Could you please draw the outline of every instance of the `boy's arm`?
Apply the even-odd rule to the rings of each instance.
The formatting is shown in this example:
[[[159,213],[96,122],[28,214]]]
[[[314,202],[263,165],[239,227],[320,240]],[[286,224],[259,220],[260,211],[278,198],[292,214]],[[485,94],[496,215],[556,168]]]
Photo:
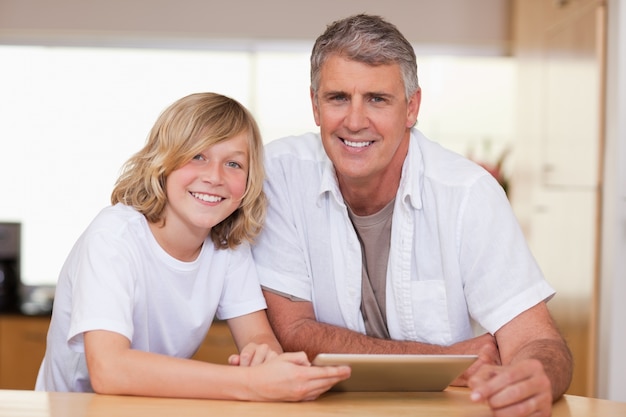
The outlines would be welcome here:
[[[229,359],[230,365],[251,366],[260,364],[274,357],[283,352],[281,347],[272,330],[267,318],[265,310],[259,311],[227,320],[228,325],[234,340],[239,350],[239,355],[232,355]]]
[[[97,330],[84,333],[85,353],[92,387],[96,393],[163,397],[212,398],[229,398],[234,399],[237,380],[244,377],[237,372],[225,372],[223,368],[232,368],[225,365],[220,365],[168,356],[154,353],[131,349],[129,340],[120,334],[103,330]],[[224,382],[215,384],[217,378]]]
[[[336,383],[349,377],[351,370],[347,367],[310,367],[304,353],[288,353],[280,355],[257,366],[239,366],[219,365],[205,362],[179,358],[131,349],[129,340],[117,333],[101,330],[97,330],[84,333],[86,359],[92,386],[95,392],[105,394],[184,398],[200,398],[263,401],[290,401],[313,400]]]

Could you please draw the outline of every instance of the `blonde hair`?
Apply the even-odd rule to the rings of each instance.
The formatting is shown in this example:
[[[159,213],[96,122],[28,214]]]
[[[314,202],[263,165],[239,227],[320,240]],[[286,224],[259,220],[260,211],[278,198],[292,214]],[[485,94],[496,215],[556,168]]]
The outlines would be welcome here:
[[[198,93],[186,96],[173,103],[161,113],[150,133],[145,146],[125,163],[111,195],[111,204],[121,203],[130,206],[141,212],[150,223],[165,222],[163,215],[167,202],[165,187],[166,179],[170,173],[191,161],[193,157],[215,144],[233,137],[243,132],[247,132],[249,149],[249,168],[246,189],[240,205],[230,216],[212,228],[211,238],[217,248],[234,248],[243,241],[252,242],[261,229],[266,209],[266,197],[263,191],[264,172],[263,163],[263,146],[259,130],[255,120],[248,110],[234,99],[215,93]]]

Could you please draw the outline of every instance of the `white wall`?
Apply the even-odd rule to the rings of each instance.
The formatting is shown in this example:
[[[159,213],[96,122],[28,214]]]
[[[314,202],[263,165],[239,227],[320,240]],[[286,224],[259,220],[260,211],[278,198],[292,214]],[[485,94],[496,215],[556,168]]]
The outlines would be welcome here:
[[[626,117],[626,25],[626,4],[621,0],[608,0],[607,102],[606,139],[602,231],[601,274],[599,308],[598,363],[598,397],[626,402],[626,327],[624,320],[626,316]]]
[[[156,40],[161,44],[195,44],[199,46],[219,40],[231,39],[234,44],[245,46],[245,40],[266,41],[278,40],[309,41],[316,38],[328,23],[351,14],[364,12],[380,14],[396,24],[412,43],[439,49],[453,48],[457,51],[482,52],[501,54],[509,50],[509,0],[318,0],[312,1],[290,0],[112,0],[0,0],[0,43],[38,43],[71,44],[83,42],[113,44],[153,44]]]
[[[312,117],[309,95],[309,52],[244,52],[116,48],[0,46],[0,135],[0,220],[22,222],[21,282],[28,285],[54,284],[62,264],[74,242],[99,210],[108,204],[113,183],[123,162],[143,144],[149,130],[160,111],[179,97],[196,91],[215,91],[237,99],[249,108],[256,118],[265,141],[290,134],[317,130]],[[466,154],[470,151],[487,163],[495,160],[496,153],[512,141],[515,97],[515,65],[512,57],[420,57],[420,66],[423,94],[419,125],[423,132],[447,147]],[[482,145],[489,140],[490,150]]]
[[[277,85],[293,89],[295,84],[285,83],[284,64],[273,75],[281,80],[272,83],[266,70],[262,84],[246,76],[233,92],[227,80],[211,71],[205,73],[206,80],[193,88],[185,86],[195,77],[157,74],[136,77],[130,68],[120,68],[121,82],[110,87],[106,84],[112,76],[97,63],[98,56],[89,52],[74,69],[92,66],[87,72],[100,86],[94,89],[77,74],[68,81],[60,77],[65,69],[49,63],[31,65],[18,70],[17,81],[6,73],[11,65],[0,65],[0,115],[6,122],[0,134],[0,154],[1,192],[0,216],[23,222],[29,214],[38,215],[39,223],[31,221],[23,228],[28,245],[23,252],[23,279],[30,284],[54,282],[58,265],[39,254],[46,254],[60,264],[70,243],[95,213],[80,206],[91,197],[104,205],[114,171],[98,179],[86,175],[96,163],[102,173],[116,170],[129,152],[138,147],[134,141],[144,139],[146,127],[123,128],[125,118],[153,120],[160,109],[187,90],[215,90],[235,97],[252,109],[268,139],[278,134],[278,127],[297,134],[296,124],[306,131],[306,124],[284,111],[271,113],[277,106],[258,101],[265,95],[281,97],[291,104],[289,109],[310,118],[309,104],[295,105]],[[107,0],[0,0],[0,44],[12,45],[149,47],[239,51],[252,58],[249,62],[251,74],[263,69],[268,49],[290,47],[307,55],[314,39],[330,21],[355,13],[365,12],[383,15],[398,26],[419,51],[471,55],[504,55],[509,50],[510,0],[387,0],[318,0],[311,2],[288,0]],[[494,98],[500,124],[481,122],[491,130],[473,132],[470,127],[480,125],[480,118],[493,115],[494,110],[482,111],[468,123],[463,123],[463,132],[456,132],[454,124],[440,122],[437,115],[467,106],[459,103],[459,91],[449,91],[456,85],[463,85],[463,75],[474,81],[477,65],[467,64],[455,73],[443,74],[449,65],[438,65],[436,71],[428,71],[428,65],[421,66],[425,97],[419,126],[460,152],[467,152],[468,140],[480,157],[482,140],[509,141],[513,97],[506,96],[512,68],[509,62],[492,74],[489,86],[499,91],[470,91],[464,97],[498,97],[498,92],[506,98]],[[68,198],[55,187],[51,172],[60,175],[59,165],[75,166],[83,174],[70,179],[76,184],[65,187],[81,199]],[[65,206],[71,200],[69,225],[47,222],[51,208]],[[108,146],[119,154],[114,164],[102,158],[103,150],[110,154],[113,150],[96,146],[94,157],[89,153],[93,143],[122,141],[124,146]],[[118,98],[119,105],[108,105],[106,111],[98,111],[105,100],[88,101],[102,94]],[[8,179],[15,163],[20,163],[35,175],[13,175],[14,179]],[[198,57],[193,69],[197,72],[216,65]],[[51,153],[59,151],[66,142],[74,143],[71,152],[61,152],[69,162]],[[307,99],[307,71],[293,71],[303,76],[301,98]],[[44,157],[44,161],[23,160],[31,148]],[[74,97],[79,109],[65,105],[55,97]],[[26,94],[34,100],[21,108],[15,101]],[[51,84],[56,90],[37,88],[38,82]],[[148,94],[150,103],[141,106],[139,96]],[[167,100],[155,97],[174,90]],[[43,108],[63,111],[60,117]],[[6,124],[18,126],[9,135]],[[94,140],[95,134],[105,134],[105,140]],[[465,83],[466,87],[479,88],[479,83]],[[47,67],[45,78],[36,71]],[[74,225],[77,232],[62,232]],[[445,118],[459,121],[459,114]],[[58,140],[54,129],[64,132]],[[143,59],[135,51],[133,59]],[[41,129],[41,134],[33,134],[33,129]],[[69,181],[65,176],[57,182]],[[23,121],[30,114],[33,120]],[[98,55],[106,54],[106,47]]]

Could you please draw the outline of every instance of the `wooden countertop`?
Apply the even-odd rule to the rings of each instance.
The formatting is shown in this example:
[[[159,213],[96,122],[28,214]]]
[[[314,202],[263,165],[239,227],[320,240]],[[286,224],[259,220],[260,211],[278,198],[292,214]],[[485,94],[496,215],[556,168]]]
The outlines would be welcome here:
[[[177,399],[102,395],[82,393],[52,393],[12,390],[0,390],[0,417],[144,417],[170,417],[175,416],[188,417],[213,415],[222,417],[235,416],[275,417],[287,416],[291,417],[328,416],[382,416],[475,417],[492,416],[486,405],[471,403],[468,390],[450,389],[443,392],[431,393],[327,393],[315,401],[299,403],[267,403],[209,400]],[[626,403],[617,402],[567,395],[553,406],[553,417],[626,416]]]

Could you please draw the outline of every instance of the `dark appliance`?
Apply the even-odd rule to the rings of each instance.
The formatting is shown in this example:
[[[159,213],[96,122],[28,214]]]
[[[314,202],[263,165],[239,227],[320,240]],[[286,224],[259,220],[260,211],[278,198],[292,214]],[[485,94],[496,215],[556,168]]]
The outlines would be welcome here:
[[[20,275],[21,223],[0,222],[0,312],[15,312],[19,311],[20,303],[19,298],[19,291],[21,279]]]

